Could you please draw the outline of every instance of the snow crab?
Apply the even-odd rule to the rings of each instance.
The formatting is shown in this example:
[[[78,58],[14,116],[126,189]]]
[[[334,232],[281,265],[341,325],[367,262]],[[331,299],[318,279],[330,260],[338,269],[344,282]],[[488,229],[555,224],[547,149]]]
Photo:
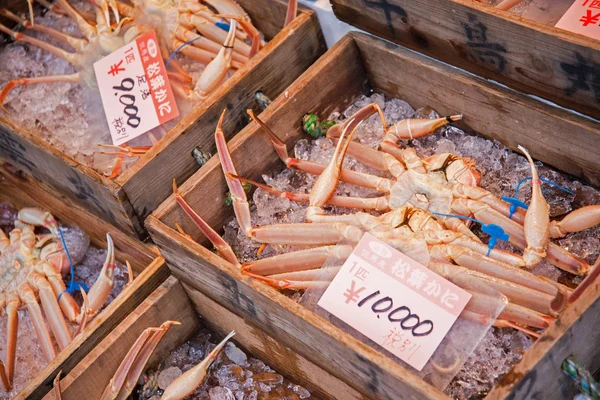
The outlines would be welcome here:
[[[279,289],[304,289],[327,286],[340,267],[325,267],[329,270],[325,273],[320,269],[326,260],[334,260],[337,266],[344,262],[364,232],[368,232],[449,279],[459,281],[458,276],[467,276],[471,279],[485,283],[504,295],[510,301],[509,306],[495,323],[499,326],[513,326],[536,335],[525,327],[545,328],[567,304],[570,290],[562,285],[539,277],[520,268],[526,264],[520,256],[500,250],[489,249],[463,224],[457,224],[453,218],[439,219],[413,205],[392,206],[388,198],[363,199],[333,195],[339,180],[378,189],[394,187],[391,180],[342,169],[342,160],[353,144],[351,138],[357,127],[356,119],[352,117],[342,128],[331,163],[325,165],[289,158],[284,144],[258,118],[251,116],[268,131],[278,153],[286,165],[319,175],[309,195],[283,192],[238,176],[227,147],[222,129],[223,112],[215,133],[218,154],[231,195],[234,211],[240,227],[247,236],[262,244],[280,244],[306,246],[307,248],[262,259],[241,265],[230,247],[189,205],[178,191],[175,182],[173,189],[177,202],[213,244],[224,259],[241,268],[242,272]],[[242,183],[248,181],[274,195],[309,204],[305,216],[307,223],[269,225],[252,227],[250,209]],[[327,204],[349,208],[385,211],[377,216],[365,212],[337,215],[328,215],[323,207]],[[400,176],[408,169],[391,154],[381,153],[381,159],[372,162],[388,162],[388,171]],[[459,159],[455,157],[444,169],[443,173],[453,177],[462,174],[466,166],[465,161],[455,164]],[[422,130],[432,130],[444,122],[440,120],[407,123],[426,126]],[[417,158],[413,162],[421,161],[421,165],[426,171],[436,165],[437,159],[424,161]],[[479,302],[486,301],[485,296],[477,296]],[[476,306],[472,314],[478,315]]]
[[[60,241],[58,224],[50,213],[36,208],[25,208],[19,211],[15,227],[10,233],[8,237],[0,230],[0,269],[2,276],[0,284],[0,305],[7,313],[7,350],[6,369],[0,361],[0,378],[5,391],[10,390],[14,374],[18,326],[17,310],[26,307],[34,323],[36,333],[43,352],[48,361],[52,360],[56,354],[50,334],[50,330],[59,348],[63,348],[73,339],[64,319],[79,323],[80,330],[84,327],[87,320],[95,315],[105,303],[113,287],[114,269],[114,247],[111,237],[107,233],[108,253],[99,277],[86,296],[84,293],[84,306],[82,310],[67,290],[61,274],[69,269],[69,257]],[[40,226],[49,230],[51,234],[36,236],[33,229]]]

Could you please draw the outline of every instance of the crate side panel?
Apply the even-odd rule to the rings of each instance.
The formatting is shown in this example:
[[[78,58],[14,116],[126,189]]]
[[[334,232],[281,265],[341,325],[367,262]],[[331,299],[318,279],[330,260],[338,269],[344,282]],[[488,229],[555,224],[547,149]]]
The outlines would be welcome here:
[[[332,0],[333,10],[338,18],[360,28],[417,50],[438,59],[468,70],[478,75],[498,81],[524,92],[541,96],[566,107],[600,118],[600,87],[596,84],[600,73],[600,42],[596,40],[524,19],[506,12],[468,0]]]
[[[171,193],[172,181],[175,177],[181,183],[199,168],[191,153],[194,148],[199,147],[203,152],[215,153],[214,134],[220,114],[226,109],[224,129],[227,139],[242,129],[250,121],[245,111],[252,106],[256,92],[261,91],[273,99],[282,92],[326,50],[316,16],[313,12],[303,12],[254,58],[218,90],[219,96],[215,96],[214,101],[207,100],[208,105],[199,107],[186,120],[195,121],[183,130],[184,123],[178,125],[180,132],[170,132],[169,137],[174,138],[163,145],[159,144],[151,152],[145,165],[124,183],[124,190],[140,218],[144,218],[149,214]]]

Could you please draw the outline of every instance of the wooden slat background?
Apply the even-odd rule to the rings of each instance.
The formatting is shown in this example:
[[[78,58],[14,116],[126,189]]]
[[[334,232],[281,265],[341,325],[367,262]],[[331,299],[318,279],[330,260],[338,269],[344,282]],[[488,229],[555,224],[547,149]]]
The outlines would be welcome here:
[[[469,0],[331,0],[334,12],[338,18],[362,29],[417,50],[438,59],[468,70],[478,75],[501,82],[523,92],[540,96],[600,119],[600,41],[522,18],[514,14]]]

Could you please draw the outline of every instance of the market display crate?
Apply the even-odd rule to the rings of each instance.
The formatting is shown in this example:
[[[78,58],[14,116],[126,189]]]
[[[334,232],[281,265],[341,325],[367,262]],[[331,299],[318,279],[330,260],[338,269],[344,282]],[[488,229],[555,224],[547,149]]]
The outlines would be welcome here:
[[[404,48],[363,34],[350,33],[332,48],[264,112],[261,118],[289,147],[304,135],[301,122],[305,112],[318,113],[323,119],[333,111],[341,111],[361,96],[375,92],[404,99],[415,108],[430,106],[444,116],[461,110],[466,115],[458,127],[499,141],[514,150],[520,144],[531,150],[533,157],[562,170],[598,184],[600,175],[600,164],[597,156],[600,127],[591,120],[518,93]],[[446,398],[443,394],[379,352],[367,346],[274,289],[241,273],[237,268],[197,242],[207,244],[206,240],[171,195],[146,221],[147,228],[176,277],[263,329],[276,335],[279,341],[370,398],[396,399],[400,396],[407,399]],[[505,379],[488,395],[488,399],[556,398],[558,393],[563,399],[574,387],[560,370],[560,362],[572,354],[593,372],[600,366],[600,351],[596,345],[600,339],[596,316],[600,309],[600,284],[597,280],[550,326]],[[216,156],[179,188],[181,195],[218,233],[233,214],[233,209],[225,204],[227,188],[219,160]],[[253,122],[228,143],[238,175],[258,181],[262,173],[284,168],[267,135]],[[176,229],[178,223],[195,241],[181,234]]]
[[[145,300],[67,375],[60,382],[63,400],[87,398],[99,399],[127,352],[144,329],[157,326],[168,320],[181,322],[181,325],[171,327],[159,344],[148,363],[147,368],[155,367],[167,355],[185,341],[192,337],[200,328],[199,315],[211,330],[223,335],[235,329],[236,334],[231,340],[295,383],[299,384],[308,389],[312,395],[322,399],[366,399],[346,384],[328,373],[294,351],[280,343],[278,331],[266,332],[254,326],[189,285],[182,285],[175,277],[170,277]],[[57,399],[52,391],[43,399],[50,400]]]
[[[600,118],[600,88],[597,84],[600,72],[600,41],[525,18],[472,0],[331,0],[334,12],[338,18],[357,27],[470,71],[478,75],[498,81],[523,92],[541,96],[565,107],[575,109],[596,118]]]
[[[316,15],[311,10],[300,8],[297,16],[288,26],[283,27],[287,9],[287,2],[280,0],[240,0],[239,2],[268,41],[267,45],[179,123],[147,153],[141,157],[115,180],[111,180],[89,167],[78,162],[41,139],[10,122],[10,115],[0,111],[0,156],[104,219],[125,232],[142,238],[148,236],[143,227],[143,220],[169,195],[173,177],[183,181],[200,167],[192,155],[192,150],[197,147],[204,152],[214,153],[214,144],[212,138],[213,128],[223,109],[228,108],[227,131],[232,135],[245,126],[248,120],[245,110],[251,106],[256,92],[261,90],[267,97],[274,98],[282,92],[326,50]]]
[[[16,175],[3,167],[0,170],[0,200],[7,200],[19,209],[23,207],[39,207],[50,212],[61,222],[79,226],[90,236],[92,244],[99,248],[106,248],[106,233],[110,234],[114,242],[116,259],[121,262],[129,261],[134,272],[135,279],[107,306],[93,319],[89,321],[83,332],[78,335],[22,389],[14,399],[41,399],[52,387],[53,379],[59,371],[68,372],[121,321],[168,277],[170,273],[158,251],[155,247],[140,242],[136,240],[81,208],[70,203],[68,199],[41,185],[36,181],[21,174]],[[24,367],[17,362],[17,368]]]

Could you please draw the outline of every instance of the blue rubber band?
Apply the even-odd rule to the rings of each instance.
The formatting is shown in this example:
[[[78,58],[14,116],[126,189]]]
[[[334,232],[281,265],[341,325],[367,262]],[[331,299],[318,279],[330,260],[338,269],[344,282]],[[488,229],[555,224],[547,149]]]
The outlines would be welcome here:
[[[76,281],[74,279],[74,265],[70,254],[68,250],[62,229],[59,226],[58,230],[61,240],[62,244],[69,261],[71,278],[68,287],[64,291],[59,294],[57,301],[60,301],[62,295],[66,292],[72,295],[74,291],[79,288],[83,288],[86,292],[90,290],[85,283]]]
[[[221,29],[225,31],[229,31],[230,27],[230,24],[223,22],[215,22],[215,25]]]
[[[486,224],[481,221],[468,217],[458,215],[450,214],[446,214],[434,212],[431,212],[431,214],[447,217],[453,218],[457,218],[474,222],[480,224],[482,228],[482,231],[490,236],[488,243],[488,251],[486,255],[489,257],[491,251],[496,245],[498,240],[509,241],[509,235],[505,232],[501,226],[494,224]]]
[[[188,41],[184,43],[175,50],[169,57],[166,63],[165,64],[165,68],[168,68],[169,65],[174,56],[183,48],[188,45],[201,38],[203,36],[199,36],[195,38]]]

